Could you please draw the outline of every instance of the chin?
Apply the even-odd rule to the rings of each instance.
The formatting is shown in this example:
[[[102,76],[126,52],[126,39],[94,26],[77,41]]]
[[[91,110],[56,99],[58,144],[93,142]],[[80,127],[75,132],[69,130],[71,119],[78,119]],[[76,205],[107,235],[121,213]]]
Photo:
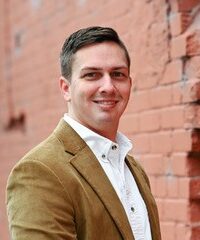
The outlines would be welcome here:
[[[99,118],[98,117],[97,123],[102,124],[114,124],[114,122],[118,122],[117,121],[115,117],[111,117],[106,116]]]

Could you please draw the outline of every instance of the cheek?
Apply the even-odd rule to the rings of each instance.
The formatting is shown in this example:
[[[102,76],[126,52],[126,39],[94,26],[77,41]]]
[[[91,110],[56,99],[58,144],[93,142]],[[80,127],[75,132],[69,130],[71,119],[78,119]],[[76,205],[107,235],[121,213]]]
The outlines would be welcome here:
[[[121,88],[121,93],[124,97],[125,98],[129,98],[131,90],[130,87],[126,87],[128,86]]]
[[[80,106],[80,105],[84,105],[83,106],[88,103],[89,99],[91,98],[91,94],[92,94],[90,90],[91,89],[85,88],[78,88],[77,90],[72,93],[72,97],[76,103],[76,104]]]
[[[92,86],[88,85],[83,89],[82,90],[82,96],[86,98],[87,99],[89,99],[93,97],[98,92],[98,88],[96,88],[94,84],[93,86],[91,85]]]

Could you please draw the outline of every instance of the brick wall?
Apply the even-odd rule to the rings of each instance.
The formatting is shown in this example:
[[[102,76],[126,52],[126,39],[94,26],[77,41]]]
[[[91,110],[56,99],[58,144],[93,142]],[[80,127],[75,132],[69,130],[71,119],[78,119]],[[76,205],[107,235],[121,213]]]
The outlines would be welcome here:
[[[0,162],[0,240],[9,240],[5,207],[5,186],[8,175],[12,167],[23,154],[48,135],[54,127],[66,109],[65,104],[59,92],[57,81],[59,74],[58,58],[61,45],[68,34],[82,27],[93,25],[111,26],[117,30],[127,45],[132,58],[131,72],[133,80],[132,96],[128,107],[119,128],[132,139],[134,146],[133,153],[142,163],[150,178],[152,189],[159,207],[163,240],[195,240],[200,239],[200,88],[200,7],[199,0],[108,0],[60,0],[56,1],[32,0],[1,0],[0,5],[0,32],[1,36],[0,49]]]

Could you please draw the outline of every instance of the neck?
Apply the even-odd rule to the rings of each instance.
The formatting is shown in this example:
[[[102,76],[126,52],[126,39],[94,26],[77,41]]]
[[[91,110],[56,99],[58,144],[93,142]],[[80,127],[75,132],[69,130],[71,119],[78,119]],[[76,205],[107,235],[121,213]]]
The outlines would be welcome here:
[[[116,142],[116,134],[112,134],[105,132],[106,133],[102,132],[104,133],[99,132],[99,134],[97,131],[98,134],[112,141],[112,142]]]
[[[96,128],[92,128],[89,126],[85,126],[87,127],[98,134],[114,142],[116,141],[117,129],[117,127],[115,128],[112,126],[105,127],[105,125],[103,129]]]
[[[115,142],[116,137],[118,128],[118,123],[116,122],[110,121],[106,122],[104,121],[98,122],[94,122],[82,121],[69,111],[68,113],[68,117],[69,116],[81,124],[94,132],[95,132],[100,135],[114,142]]]

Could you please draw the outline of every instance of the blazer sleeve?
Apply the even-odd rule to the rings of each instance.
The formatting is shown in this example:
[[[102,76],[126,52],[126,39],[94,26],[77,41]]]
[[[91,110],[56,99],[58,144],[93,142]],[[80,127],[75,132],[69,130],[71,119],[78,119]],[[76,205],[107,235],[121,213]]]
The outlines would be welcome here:
[[[11,173],[7,185],[7,207],[9,226],[12,240],[62,240],[66,239],[73,240],[77,239],[74,218],[74,213],[72,201],[68,193],[63,187],[62,183],[53,171],[49,167],[38,161],[28,160],[17,165]]]

